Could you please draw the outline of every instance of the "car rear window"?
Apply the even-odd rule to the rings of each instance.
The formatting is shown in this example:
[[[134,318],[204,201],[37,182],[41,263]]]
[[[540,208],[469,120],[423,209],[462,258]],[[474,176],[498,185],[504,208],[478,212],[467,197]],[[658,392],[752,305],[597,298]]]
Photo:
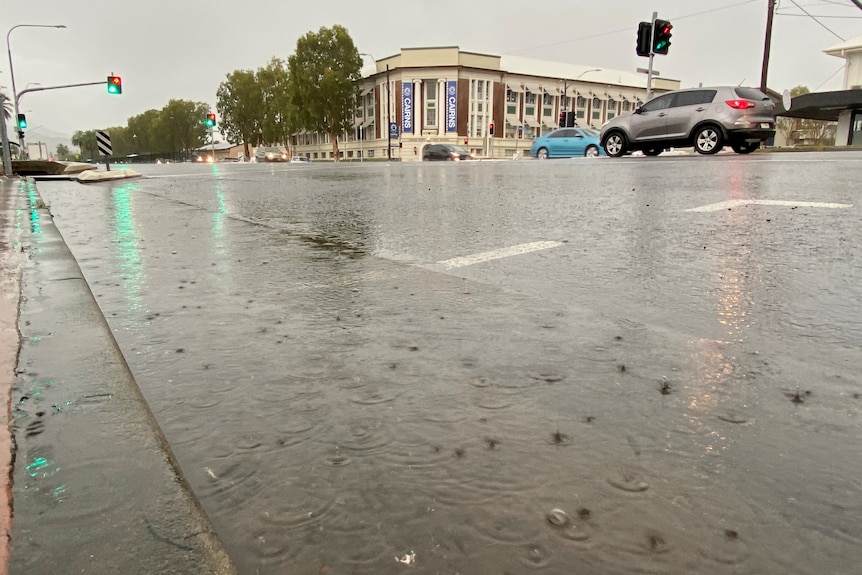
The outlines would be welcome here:
[[[712,102],[716,94],[716,90],[694,90],[692,91],[680,92],[676,94],[676,98],[674,102],[675,107],[694,105],[703,104]]]
[[[763,100],[767,100],[770,98],[768,96],[758,89],[741,87],[736,87],[734,89],[738,96],[744,99],[754,100],[756,101]]]

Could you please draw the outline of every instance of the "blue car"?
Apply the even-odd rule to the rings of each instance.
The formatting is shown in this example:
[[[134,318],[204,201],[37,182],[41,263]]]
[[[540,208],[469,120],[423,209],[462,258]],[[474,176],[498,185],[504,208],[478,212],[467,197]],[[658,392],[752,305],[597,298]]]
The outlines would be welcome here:
[[[530,155],[539,159],[580,157],[578,156],[594,157],[606,154],[600,144],[599,131],[594,129],[574,127],[556,129],[535,139],[531,146]]]

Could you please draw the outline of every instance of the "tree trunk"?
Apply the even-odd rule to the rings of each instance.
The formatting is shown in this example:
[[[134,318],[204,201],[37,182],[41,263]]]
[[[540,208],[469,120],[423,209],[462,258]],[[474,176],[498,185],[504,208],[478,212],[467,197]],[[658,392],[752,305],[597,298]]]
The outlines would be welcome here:
[[[332,146],[333,160],[336,162],[340,161],[339,155],[339,151],[337,135],[333,133],[329,133],[332,141]]]

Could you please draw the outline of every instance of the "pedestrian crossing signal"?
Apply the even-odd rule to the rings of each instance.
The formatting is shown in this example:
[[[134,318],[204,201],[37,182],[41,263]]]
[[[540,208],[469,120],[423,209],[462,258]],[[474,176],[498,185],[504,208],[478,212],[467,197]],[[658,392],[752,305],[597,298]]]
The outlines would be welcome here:
[[[211,128],[215,127],[216,123],[216,114],[214,113],[207,113],[205,123],[206,127]]]
[[[107,93],[117,95],[122,94],[122,82],[121,77],[117,76],[107,76]]]

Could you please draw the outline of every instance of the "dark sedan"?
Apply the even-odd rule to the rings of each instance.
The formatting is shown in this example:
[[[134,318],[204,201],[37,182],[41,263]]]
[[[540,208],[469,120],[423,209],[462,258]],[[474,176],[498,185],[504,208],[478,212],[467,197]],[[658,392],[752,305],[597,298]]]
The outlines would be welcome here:
[[[432,144],[425,148],[423,155],[423,161],[451,161],[470,160],[474,159],[473,154],[468,150],[460,146],[447,144]]]

